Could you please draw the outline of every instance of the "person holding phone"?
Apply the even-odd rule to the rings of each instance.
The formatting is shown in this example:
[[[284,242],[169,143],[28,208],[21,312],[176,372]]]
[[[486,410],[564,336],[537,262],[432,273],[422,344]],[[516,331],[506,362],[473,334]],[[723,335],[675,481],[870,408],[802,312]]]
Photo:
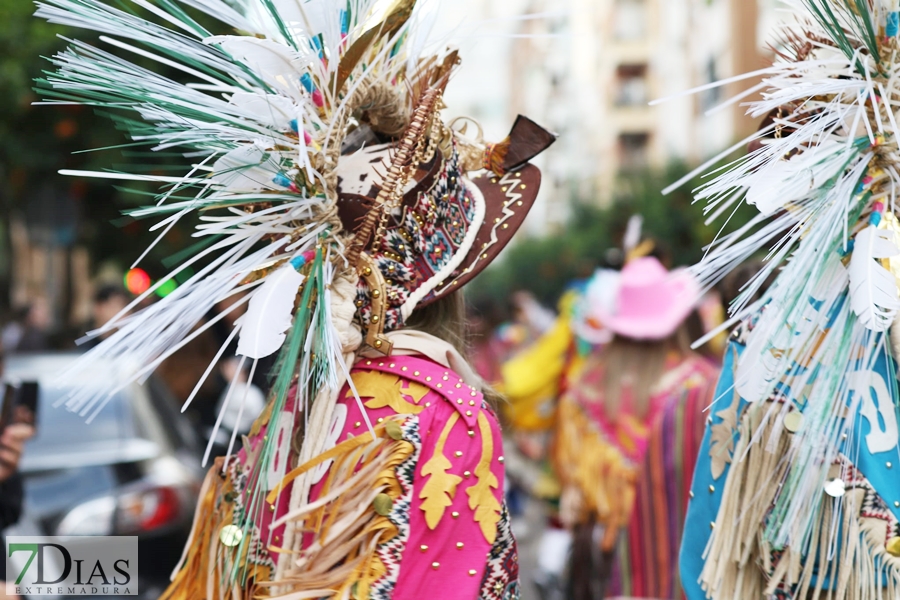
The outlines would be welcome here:
[[[6,555],[5,530],[17,522],[21,515],[24,492],[21,477],[18,472],[18,468],[25,444],[34,434],[33,412],[30,419],[18,419],[19,415],[14,413],[12,419],[5,423],[0,431],[0,534],[4,556]],[[4,597],[6,573],[5,560],[0,560],[0,597]],[[3,376],[4,360],[3,347],[0,347],[0,380]]]

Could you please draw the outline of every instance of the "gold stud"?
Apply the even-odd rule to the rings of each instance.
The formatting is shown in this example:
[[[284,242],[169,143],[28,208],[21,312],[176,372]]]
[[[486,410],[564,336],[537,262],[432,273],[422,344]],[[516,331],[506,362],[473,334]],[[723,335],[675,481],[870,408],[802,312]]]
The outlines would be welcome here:
[[[380,424],[384,422],[384,418],[379,417],[377,420],[377,423]]]
[[[523,206],[523,201],[520,200],[516,202],[517,206]]]
[[[401,371],[405,372],[408,371],[408,367],[404,366],[402,368],[401,366]]]
[[[431,402],[426,402],[426,405],[425,403],[426,408],[431,406]]]
[[[502,229],[508,229],[508,223],[503,223],[502,225]]]
[[[379,362],[378,365],[379,367],[383,367],[385,363],[383,362]]]
[[[519,189],[526,189],[526,184],[521,184],[521,188]]]
[[[390,363],[389,368],[395,368],[395,363]]]
[[[355,428],[359,428],[361,426],[361,422],[357,421],[354,425]]]
[[[522,177],[521,176],[521,172],[517,172],[516,174],[515,172],[515,177],[518,178]]]
[[[503,463],[505,459],[504,460],[504,456],[500,456],[499,458],[498,456],[498,462]]]
[[[458,383],[454,386],[458,389],[462,387],[462,384],[458,382]]]
[[[414,371],[413,375],[416,377],[418,377],[420,376],[420,372],[418,371]],[[404,369],[405,371],[405,368]]]
[[[462,550],[464,548],[464,544],[462,542],[458,542],[457,544],[456,542],[456,547],[458,550]]]
[[[714,485],[710,485],[709,487],[709,491],[710,493],[714,493],[715,491],[715,489]]]
[[[494,219],[494,223],[496,224],[500,223],[500,218],[498,217]]]
[[[372,323],[378,323],[379,321],[379,316],[377,315],[372,315],[371,320]]]
[[[426,376],[425,380],[429,382],[432,381],[432,377],[430,376]]]
[[[372,293],[373,298],[377,298],[380,297],[380,290],[373,290]]]
[[[428,546],[423,544],[423,545],[420,546],[420,551],[424,553],[425,552],[428,550]]]
[[[474,397],[477,396],[477,392],[473,389],[472,391],[471,389],[470,395]]]
[[[467,417],[471,417],[473,413],[472,412],[471,410],[467,410],[465,414],[466,414]]]
[[[461,405],[463,404],[463,400],[462,399],[458,399],[457,402],[460,406]]]
[[[487,259],[488,255],[485,253],[483,254],[482,254],[481,258],[483,259]]]
[[[449,378],[446,374],[441,378],[445,381],[448,381],[449,379]]]
[[[275,511],[275,505],[273,504],[269,506],[270,513]]]
[[[459,516],[459,512],[455,511],[453,511],[452,513],[451,511],[451,516],[453,519],[457,519]]]
[[[439,383],[435,386],[440,389],[441,388],[444,386],[440,383]]]
[[[371,360],[367,360],[366,363],[366,365],[371,365],[372,363],[372,361]]]
[[[894,507],[896,508],[900,508],[900,501],[894,501]]]
[[[690,491],[689,492],[689,496],[690,498],[694,498],[694,494],[692,490]]]
[[[454,454],[458,459],[460,457],[464,454],[460,451],[455,451]]]
[[[713,530],[715,529],[715,522],[710,522],[710,529]]]
[[[230,524],[223,527],[220,531],[220,540],[222,544],[228,547],[235,547],[240,543],[243,537],[243,531],[238,527],[232,524]]]
[[[434,570],[438,570],[440,566],[439,562],[434,562],[432,563],[432,567]]]
[[[475,401],[474,400],[470,400],[469,403],[470,406],[474,406],[475,405]]]
[[[507,187],[502,187],[501,189],[504,194],[507,190]]]
[[[376,340],[375,345],[376,348],[378,348],[382,347],[383,343],[382,340]]]
[[[477,573],[477,571],[473,569],[470,569],[468,572],[469,576],[475,576]]]
[[[711,417],[707,417],[706,422],[707,424],[711,424],[712,422],[712,417],[710,416]]]
[[[465,471],[463,474],[463,475],[465,478],[469,478],[471,476],[471,472],[469,471]]]
[[[473,430],[468,430],[468,433],[469,437],[474,437],[475,435],[475,431]]]
[[[366,267],[363,271],[364,275],[366,275],[367,276],[372,274],[372,271],[370,267]]]

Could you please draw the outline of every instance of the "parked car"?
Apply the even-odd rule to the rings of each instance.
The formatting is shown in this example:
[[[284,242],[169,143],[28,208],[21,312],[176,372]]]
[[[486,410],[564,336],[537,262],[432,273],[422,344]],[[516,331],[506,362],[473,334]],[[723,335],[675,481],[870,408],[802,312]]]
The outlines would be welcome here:
[[[25,483],[24,517],[17,530],[23,535],[135,535],[139,537],[138,587],[143,598],[156,598],[163,589],[187,539],[203,475],[200,440],[164,386],[152,376],[144,385],[132,384],[113,395],[90,424],[80,415],[55,406],[75,390],[88,388],[111,374],[108,369],[97,367],[95,372],[80,372],[75,379],[60,387],[56,377],[71,367],[77,354],[43,354],[9,357],[6,366],[6,379],[39,382],[37,435],[26,445],[20,465]]]

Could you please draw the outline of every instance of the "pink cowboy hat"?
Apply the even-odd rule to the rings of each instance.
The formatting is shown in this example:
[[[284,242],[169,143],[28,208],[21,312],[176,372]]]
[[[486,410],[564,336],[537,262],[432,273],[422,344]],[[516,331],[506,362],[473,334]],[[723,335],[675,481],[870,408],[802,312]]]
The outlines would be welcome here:
[[[687,317],[694,308],[700,295],[699,285],[693,275],[684,268],[670,272],[654,257],[643,257],[630,262],[622,269],[615,297],[608,310],[601,317],[603,324],[615,334],[628,338],[640,340],[659,340],[670,336]]]

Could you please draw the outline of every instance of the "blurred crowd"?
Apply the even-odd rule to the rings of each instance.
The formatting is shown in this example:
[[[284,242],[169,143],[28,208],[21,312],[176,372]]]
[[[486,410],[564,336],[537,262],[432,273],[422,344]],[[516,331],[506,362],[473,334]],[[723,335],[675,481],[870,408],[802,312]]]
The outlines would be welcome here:
[[[745,275],[755,271],[752,264],[717,288],[703,291],[687,270],[676,268],[651,240],[619,251],[619,267],[600,269],[587,280],[573,282],[554,308],[544,306],[528,291],[515,292],[506,303],[477,299],[468,304],[469,357],[478,374],[505,398],[499,408],[506,438],[507,498],[520,546],[522,595],[527,599],[585,599],[612,596],[681,598],[677,572],[678,547],[691,478],[728,333],[720,330],[727,303],[739,294]],[[272,364],[260,364],[252,378],[234,357],[236,343],[230,334],[242,312],[235,296],[216,305],[194,340],[164,362],[156,373],[179,406],[191,399],[184,416],[215,455],[225,453],[233,436],[238,440],[251,429],[253,417],[264,410]],[[8,354],[78,351],[94,346],[110,334],[102,327],[136,301],[124,287],[101,286],[93,297],[92,318],[82,329],[96,332],[76,346],[71,335],[50,333],[47,306],[40,300],[20,309],[2,328],[2,346]],[[23,496],[15,473],[16,459],[33,428],[8,429],[0,441],[0,486],[7,501],[0,528],[15,522]],[[243,414],[234,409],[219,416],[231,381],[246,398]],[[224,346],[223,358],[208,377],[202,377]],[[153,301],[150,296],[136,304],[137,309]]]

